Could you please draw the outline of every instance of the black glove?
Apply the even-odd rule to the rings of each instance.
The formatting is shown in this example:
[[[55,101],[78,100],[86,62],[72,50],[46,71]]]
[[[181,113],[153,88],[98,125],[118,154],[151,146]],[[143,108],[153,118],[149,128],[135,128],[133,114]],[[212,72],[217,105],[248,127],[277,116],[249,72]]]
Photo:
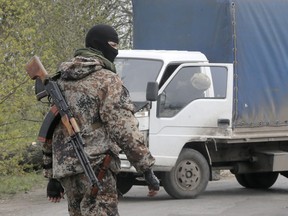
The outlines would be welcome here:
[[[47,197],[54,198],[62,198],[62,194],[64,193],[64,189],[59,181],[55,179],[50,179],[47,186]]]
[[[160,182],[156,176],[154,174],[153,170],[151,169],[144,171],[144,177],[148,185],[149,190],[159,191],[160,187]]]

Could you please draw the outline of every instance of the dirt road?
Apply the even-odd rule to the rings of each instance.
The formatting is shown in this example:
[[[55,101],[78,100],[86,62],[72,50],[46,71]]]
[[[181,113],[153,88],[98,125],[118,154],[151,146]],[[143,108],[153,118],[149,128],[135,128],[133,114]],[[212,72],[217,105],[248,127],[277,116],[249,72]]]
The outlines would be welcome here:
[[[145,216],[149,215],[166,216],[205,216],[209,215],[218,216],[269,216],[273,215],[282,216],[286,216],[288,207],[287,202],[288,189],[287,188],[288,183],[287,178],[280,176],[277,181],[269,190],[259,190],[247,189],[240,186],[234,177],[230,177],[213,182],[209,182],[207,189],[203,194],[196,199],[190,200],[174,200],[168,195],[162,187],[159,193],[156,197],[150,198],[146,196],[147,192],[147,187],[135,186],[119,201],[119,212],[121,216]],[[49,202],[45,196],[45,187],[28,193],[23,193],[8,199],[0,199],[0,216],[68,216],[66,199],[59,203],[55,204]]]
[[[45,195],[45,188],[41,188],[27,193],[21,193],[11,198],[0,199],[0,216],[29,216],[33,215],[46,216],[68,216],[67,208],[67,204],[65,200],[59,203],[55,204],[48,201]],[[52,215],[51,212],[51,208],[53,208]]]

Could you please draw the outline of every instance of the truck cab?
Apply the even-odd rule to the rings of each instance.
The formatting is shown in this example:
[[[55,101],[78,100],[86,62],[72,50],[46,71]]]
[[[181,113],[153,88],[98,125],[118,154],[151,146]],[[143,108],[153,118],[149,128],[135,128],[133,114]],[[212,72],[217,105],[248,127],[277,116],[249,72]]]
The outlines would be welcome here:
[[[135,115],[139,122],[139,128],[144,135],[145,141],[156,161],[153,168],[165,189],[174,198],[195,197],[205,189],[211,177],[211,159],[206,144],[207,140],[212,140],[218,138],[225,138],[231,136],[232,124],[233,73],[231,64],[210,64],[204,54],[200,52],[163,50],[120,50],[115,62],[117,72],[123,81],[125,87],[129,90],[132,101],[135,106]],[[118,189],[123,193],[127,193],[133,184],[142,184],[141,177],[129,162],[124,154],[120,154],[121,162],[121,171],[118,177]],[[147,82],[156,82],[159,87],[156,101],[146,101]]]

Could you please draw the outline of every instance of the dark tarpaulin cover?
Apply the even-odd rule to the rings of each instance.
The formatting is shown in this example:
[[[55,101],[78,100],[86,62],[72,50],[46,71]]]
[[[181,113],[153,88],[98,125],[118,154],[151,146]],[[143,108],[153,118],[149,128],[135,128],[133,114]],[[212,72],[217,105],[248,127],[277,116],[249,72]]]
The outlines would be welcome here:
[[[133,0],[134,33],[133,42],[135,49],[147,49],[190,50],[203,52],[211,63],[234,63],[234,83],[233,126],[238,127],[254,127],[288,125],[288,0],[172,0]]]

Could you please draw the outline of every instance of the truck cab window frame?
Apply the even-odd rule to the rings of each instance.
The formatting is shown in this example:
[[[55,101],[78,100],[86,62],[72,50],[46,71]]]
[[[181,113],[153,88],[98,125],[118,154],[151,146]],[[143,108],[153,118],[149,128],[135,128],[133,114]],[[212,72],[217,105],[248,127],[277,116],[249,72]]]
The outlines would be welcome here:
[[[189,104],[196,100],[200,99],[215,98],[222,99],[226,97],[227,81],[227,70],[223,67],[210,67],[188,66],[180,69],[173,77],[173,78],[167,81],[168,83],[164,89],[158,97],[157,104],[157,117],[162,117],[167,118],[173,117],[176,115]],[[199,77],[199,74],[201,74],[202,81],[204,76],[204,82],[195,80],[195,77]],[[205,83],[205,79],[207,79],[207,83]]]

